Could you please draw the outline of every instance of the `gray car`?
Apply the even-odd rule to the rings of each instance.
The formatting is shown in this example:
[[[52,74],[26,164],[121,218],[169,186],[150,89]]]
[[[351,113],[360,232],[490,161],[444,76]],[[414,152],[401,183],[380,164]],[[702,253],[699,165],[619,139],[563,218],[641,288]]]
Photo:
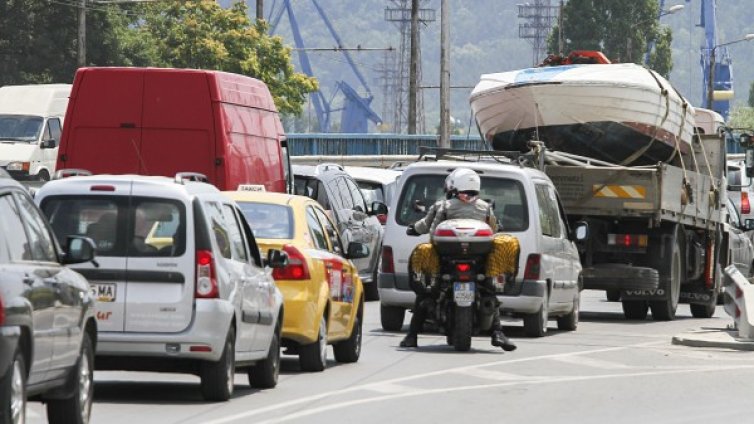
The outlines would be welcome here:
[[[293,165],[294,181],[294,194],[307,196],[319,202],[335,222],[346,245],[352,242],[362,243],[368,246],[370,254],[366,258],[354,260],[365,288],[365,296],[367,300],[378,300],[377,280],[379,257],[381,249],[384,231],[377,215],[387,214],[387,207],[384,202],[376,201],[368,204],[354,179],[340,165],[330,164],[322,164],[317,166]]]
[[[0,377],[0,423],[24,423],[27,397],[34,396],[46,402],[48,422],[86,424],[89,420],[94,387],[93,380],[94,353],[97,336],[94,302],[87,279],[65,265],[93,260],[94,247],[89,240],[74,237],[69,239],[65,251],[61,251],[50,228],[26,191],[4,172],[0,170]]]

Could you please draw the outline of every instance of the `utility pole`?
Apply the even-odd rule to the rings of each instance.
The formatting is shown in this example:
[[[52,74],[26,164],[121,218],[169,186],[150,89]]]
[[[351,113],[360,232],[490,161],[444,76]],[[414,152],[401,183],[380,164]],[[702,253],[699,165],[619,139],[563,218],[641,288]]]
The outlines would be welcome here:
[[[256,0],[256,18],[259,22],[260,21],[264,19],[264,0]]]
[[[418,69],[419,43],[418,39],[419,11],[419,0],[412,0],[411,9],[411,23],[410,30],[411,34],[410,51],[409,93],[408,118],[408,134],[416,134],[417,114],[417,94],[418,86],[417,81]]]
[[[440,129],[439,148],[450,148],[450,110],[449,106],[450,100],[450,79],[449,58],[450,54],[449,31],[449,11],[448,0],[442,0],[441,5],[441,34],[440,93]]]
[[[79,0],[78,15],[78,36],[77,40],[78,56],[78,67],[82,67],[86,66],[86,0]]]

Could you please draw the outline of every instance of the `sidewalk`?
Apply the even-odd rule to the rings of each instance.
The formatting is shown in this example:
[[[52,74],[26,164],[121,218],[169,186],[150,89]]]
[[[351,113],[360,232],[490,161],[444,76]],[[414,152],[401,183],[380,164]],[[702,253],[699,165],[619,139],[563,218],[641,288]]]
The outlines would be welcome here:
[[[727,328],[717,328],[703,327],[699,329],[678,334],[672,338],[672,343],[678,345],[682,345],[694,347],[707,347],[724,348],[748,351],[754,351],[754,341],[742,341],[737,339],[737,331],[731,330]]]

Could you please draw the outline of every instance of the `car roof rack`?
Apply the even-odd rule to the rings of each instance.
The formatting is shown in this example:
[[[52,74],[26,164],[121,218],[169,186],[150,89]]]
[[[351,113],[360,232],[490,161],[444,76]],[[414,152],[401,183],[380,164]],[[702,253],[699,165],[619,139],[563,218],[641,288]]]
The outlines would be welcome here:
[[[63,169],[57,170],[54,174],[52,178],[54,180],[77,176],[93,176],[92,172],[82,169],[72,168]]]
[[[334,163],[324,163],[316,165],[315,169],[315,173],[319,174],[325,172],[333,170],[344,171],[344,167],[341,165]]]
[[[175,174],[174,182],[178,184],[185,184],[186,181],[195,182],[199,182],[208,183],[209,181],[207,176],[201,173],[193,172],[180,172]]]
[[[433,158],[429,155],[434,153],[434,160],[440,160],[479,161],[483,159],[489,159],[506,164],[517,164],[522,167],[533,167],[541,170],[544,169],[545,159],[545,148],[543,143],[539,142],[530,142],[531,148],[528,152],[514,151],[481,150],[461,149],[433,147],[427,146],[419,146],[419,161]]]

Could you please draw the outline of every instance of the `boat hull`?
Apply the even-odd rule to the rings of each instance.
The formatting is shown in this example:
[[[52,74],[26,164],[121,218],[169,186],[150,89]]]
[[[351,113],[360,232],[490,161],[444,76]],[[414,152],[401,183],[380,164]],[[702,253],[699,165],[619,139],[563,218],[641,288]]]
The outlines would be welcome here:
[[[472,108],[483,135],[496,150],[525,150],[527,140],[540,139],[551,149],[584,155],[611,162],[636,165],[670,161],[678,152],[688,152],[694,129],[694,109],[662,78],[646,69],[633,65],[590,65],[555,67],[565,69],[535,72],[523,80],[515,73],[484,75],[470,98]]]

